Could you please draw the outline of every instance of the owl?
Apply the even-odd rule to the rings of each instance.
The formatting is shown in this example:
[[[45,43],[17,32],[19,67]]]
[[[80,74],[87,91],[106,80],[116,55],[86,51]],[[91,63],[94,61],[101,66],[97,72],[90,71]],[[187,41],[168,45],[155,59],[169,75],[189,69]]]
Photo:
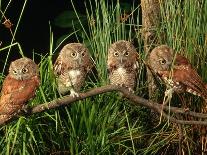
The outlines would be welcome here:
[[[40,84],[39,71],[38,67],[35,63],[35,62],[28,58],[24,57],[16,60],[11,63],[9,68],[9,72],[4,81],[3,82],[2,91],[1,89],[0,108],[0,122],[5,122],[5,120],[8,120],[21,110],[22,108],[26,103],[28,101],[34,97],[36,91]]]
[[[129,41],[121,40],[116,42],[111,45],[108,51],[108,55],[107,66],[109,72],[109,76],[110,84],[120,85],[128,88],[129,90],[134,91],[136,84],[137,76],[136,78],[138,67],[138,62],[139,56],[135,48]]]
[[[56,60],[54,66],[54,73],[56,77],[57,85],[59,93],[63,94],[64,95],[70,92],[71,97],[78,97],[79,95],[78,93],[84,84],[87,74],[91,69],[93,65],[93,64],[90,57],[88,49],[82,44],[80,43],[70,43],[66,45],[65,45],[60,52],[59,55]]]
[[[201,78],[198,74],[197,72],[192,66],[188,60],[188,59],[183,56],[179,54],[175,54],[173,50],[169,47],[166,45],[161,45],[153,49],[149,56],[149,63],[150,67],[156,75],[157,74],[164,81],[167,86],[172,88],[176,93],[188,92],[194,95],[201,96],[206,102],[207,96],[207,90],[204,83]]]

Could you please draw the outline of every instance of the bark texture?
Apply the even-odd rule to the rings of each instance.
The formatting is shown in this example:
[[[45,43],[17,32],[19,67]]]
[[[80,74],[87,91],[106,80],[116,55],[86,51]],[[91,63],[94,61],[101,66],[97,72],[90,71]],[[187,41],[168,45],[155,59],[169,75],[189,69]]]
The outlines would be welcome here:
[[[144,42],[144,49],[147,56],[148,56],[151,51],[158,43],[158,37],[157,28],[159,27],[161,19],[160,16],[160,0],[141,0],[142,14],[142,34]],[[152,98],[156,89],[156,86],[151,73],[149,69],[147,69],[147,75],[149,86],[148,84],[149,92],[149,97]]]

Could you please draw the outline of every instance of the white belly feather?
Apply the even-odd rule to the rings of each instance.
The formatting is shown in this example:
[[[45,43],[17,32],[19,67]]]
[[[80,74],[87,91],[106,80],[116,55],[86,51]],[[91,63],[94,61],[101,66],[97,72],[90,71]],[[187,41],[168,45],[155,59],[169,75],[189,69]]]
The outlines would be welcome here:
[[[126,69],[122,68],[124,67],[119,67],[118,69],[113,72],[110,79],[112,84],[124,84],[126,80],[126,76],[127,72],[126,74]]]
[[[125,69],[121,67],[117,69],[117,73],[119,74],[120,78],[120,79],[122,82],[125,81],[126,75],[126,69]]]
[[[75,84],[76,84],[77,80],[77,77],[81,75],[81,72],[78,70],[72,70],[68,72],[69,79],[66,84],[66,87],[69,87]]]

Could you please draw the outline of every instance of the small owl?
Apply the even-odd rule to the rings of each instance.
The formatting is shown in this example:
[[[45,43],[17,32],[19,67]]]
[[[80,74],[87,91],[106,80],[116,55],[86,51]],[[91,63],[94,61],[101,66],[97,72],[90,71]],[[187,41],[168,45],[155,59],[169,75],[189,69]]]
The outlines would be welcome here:
[[[138,54],[135,48],[129,41],[121,40],[116,42],[111,45],[108,52],[108,56],[107,67],[108,67],[110,83],[112,84],[124,86],[128,88],[129,88],[129,90],[133,91],[135,88],[137,77],[136,78],[138,66]]]
[[[0,122],[5,122],[5,120],[8,120],[13,116],[20,110],[21,110],[28,100],[32,99],[35,95],[36,90],[39,86],[40,83],[39,72],[38,66],[35,63],[35,62],[28,58],[24,57],[16,60],[11,63],[9,69],[9,73],[4,80],[1,92],[0,105]]]
[[[188,59],[183,56],[179,54],[176,54],[174,59],[174,52],[171,48],[166,45],[161,45],[153,49],[149,56],[149,63],[151,68],[156,74],[160,76],[162,80],[166,83],[166,85],[172,88],[175,92],[179,93],[184,92],[188,92],[195,95],[200,96],[205,100],[207,99],[207,91],[205,87],[205,85],[195,69],[192,66],[188,60]]]
[[[92,66],[92,61],[91,61],[88,49],[82,44],[80,43],[70,43],[66,45],[65,45],[61,51],[54,65],[54,74],[56,75],[58,90],[62,95],[64,95],[70,92],[70,95],[74,97],[76,96],[79,97],[78,93],[83,85],[88,72],[89,72],[93,65]]]

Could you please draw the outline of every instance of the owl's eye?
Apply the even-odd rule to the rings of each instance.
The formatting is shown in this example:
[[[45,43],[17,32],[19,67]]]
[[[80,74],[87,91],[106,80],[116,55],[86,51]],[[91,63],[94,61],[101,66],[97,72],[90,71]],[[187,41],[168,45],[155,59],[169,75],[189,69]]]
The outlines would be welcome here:
[[[85,55],[85,53],[82,53],[82,57],[86,56]]]
[[[13,70],[13,74],[17,74],[17,71],[15,70]]]
[[[119,55],[119,53],[118,52],[114,52],[114,56],[118,57]]]
[[[24,68],[23,67],[22,72],[23,74],[28,72],[28,69]]]
[[[71,55],[72,57],[76,57],[77,55],[77,53],[76,52],[72,52]]]
[[[165,59],[161,59],[159,60],[160,64],[164,65],[166,62],[166,60]]]
[[[125,56],[129,56],[129,52],[125,52],[124,56],[125,54]]]

